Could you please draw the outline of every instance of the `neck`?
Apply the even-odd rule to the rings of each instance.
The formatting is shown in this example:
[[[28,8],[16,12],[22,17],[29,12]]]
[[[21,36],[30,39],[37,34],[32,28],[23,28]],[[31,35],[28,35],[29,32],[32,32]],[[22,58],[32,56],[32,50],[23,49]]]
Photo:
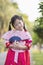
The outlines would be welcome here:
[[[24,29],[21,30],[15,29],[15,31],[24,31]]]

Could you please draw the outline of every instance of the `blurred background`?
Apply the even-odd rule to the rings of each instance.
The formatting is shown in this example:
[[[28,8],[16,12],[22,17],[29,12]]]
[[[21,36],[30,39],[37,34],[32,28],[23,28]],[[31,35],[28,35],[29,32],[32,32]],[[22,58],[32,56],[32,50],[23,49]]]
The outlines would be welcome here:
[[[6,60],[4,59],[6,56],[7,50],[4,45],[4,40],[2,40],[1,36],[8,31],[8,26],[12,16],[16,14],[20,15],[20,17],[21,15],[25,23],[26,28],[28,31],[28,33],[29,31],[32,37],[33,43],[32,41],[31,54],[31,60],[33,64],[31,65],[43,65],[43,0],[0,0],[0,56],[1,62],[0,60],[0,65],[5,65],[3,63],[5,62],[2,60]],[[13,27],[12,28],[13,30]]]

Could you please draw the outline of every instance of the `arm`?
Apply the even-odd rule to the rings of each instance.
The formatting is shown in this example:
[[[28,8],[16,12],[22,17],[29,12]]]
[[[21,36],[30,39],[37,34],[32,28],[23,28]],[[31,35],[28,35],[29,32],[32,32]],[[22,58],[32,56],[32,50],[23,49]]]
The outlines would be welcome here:
[[[29,48],[26,44],[25,46],[26,42],[26,41],[23,40],[22,44],[21,42],[18,42],[14,43],[14,46],[17,48],[15,49],[24,50],[28,50]],[[21,43],[21,44],[20,45],[20,43]]]
[[[16,49],[21,50],[26,50],[30,49],[31,45],[32,44],[28,44],[33,41],[26,40],[22,40],[25,41],[25,45],[20,45],[19,42],[15,42],[11,44],[12,43],[8,42],[6,44],[6,48],[12,48],[18,50]]]
[[[18,48],[20,49],[18,50],[28,50],[29,48],[28,47],[24,45],[20,45]]]
[[[8,42],[6,42],[6,48],[10,48],[17,49],[17,46],[16,42],[12,43]]]
[[[12,45],[10,42],[6,42],[6,48],[12,48],[18,50],[16,49],[21,50],[27,50],[29,48],[25,45],[19,45],[19,42],[15,43],[15,41]]]
[[[21,45],[19,46],[20,50],[29,50],[31,48],[32,44],[32,40],[27,40],[29,39],[25,40],[22,41],[25,41],[25,45]]]

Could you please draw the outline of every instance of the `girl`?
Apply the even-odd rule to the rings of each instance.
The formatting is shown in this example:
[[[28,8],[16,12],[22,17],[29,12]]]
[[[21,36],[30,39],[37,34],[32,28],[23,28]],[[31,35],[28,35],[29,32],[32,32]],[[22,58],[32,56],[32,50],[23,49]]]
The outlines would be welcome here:
[[[8,48],[8,53],[7,54],[6,60],[4,65],[30,65],[30,52],[29,51],[30,50],[31,44],[32,43],[32,40],[30,34],[26,31],[25,26],[23,20],[21,16],[15,15],[12,17],[9,25],[9,33],[4,34],[3,37],[5,40],[7,40],[6,42],[6,48]],[[11,35],[13,35],[13,32],[14,34],[17,35],[17,31],[19,36],[20,36],[25,39],[22,42],[15,41],[12,43],[10,41],[7,40],[7,37],[10,37]],[[14,30],[11,30],[11,25],[13,26]],[[21,32],[25,32],[26,33],[21,35]],[[25,37],[25,34],[28,35]],[[26,39],[26,37],[28,37],[28,39]],[[22,36],[23,36],[23,37]],[[5,38],[4,37],[5,37]],[[25,37],[25,38],[24,37]],[[22,44],[21,44],[22,43]]]

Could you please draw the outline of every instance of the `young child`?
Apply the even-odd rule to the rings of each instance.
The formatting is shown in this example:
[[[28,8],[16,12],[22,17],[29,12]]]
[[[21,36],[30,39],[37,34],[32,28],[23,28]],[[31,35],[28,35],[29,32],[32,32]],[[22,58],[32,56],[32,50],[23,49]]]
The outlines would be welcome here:
[[[30,65],[30,53],[29,51],[32,43],[31,35],[28,33],[27,30],[25,29],[25,26],[23,20],[21,16],[15,15],[11,18],[10,24],[9,24],[9,31],[3,35],[2,37],[3,38],[5,39],[6,42],[5,44],[7,49],[8,48],[8,53],[7,54],[6,60],[4,65]],[[15,35],[15,38],[16,36],[22,37],[20,38],[21,41],[17,41],[16,40],[12,42],[11,41],[12,38],[11,38],[12,36]],[[14,30],[11,30],[11,25],[13,26]],[[11,39],[10,38],[11,38]],[[16,38],[17,39],[17,38]],[[10,39],[10,40],[9,40]],[[22,39],[22,40],[21,39]]]

